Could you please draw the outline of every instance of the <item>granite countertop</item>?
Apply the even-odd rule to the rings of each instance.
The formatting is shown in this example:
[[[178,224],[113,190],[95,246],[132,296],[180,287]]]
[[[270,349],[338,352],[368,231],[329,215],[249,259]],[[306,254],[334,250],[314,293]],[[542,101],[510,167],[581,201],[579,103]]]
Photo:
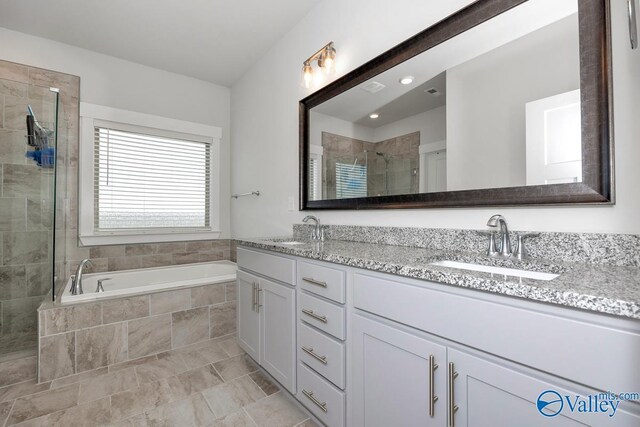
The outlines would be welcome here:
[[[558,262],[535,259],[524,261],[494,259],[479,254],[455,252],[424,248],[333,240],[328,240],[322,243],[308,242],[295,245],[282,243],[295,240],[291,237],[257,239],[238,239],[239,245],[375,271],[500,294],[640,320],[640,268],[634,267]],[[560,274],[558,278],[548,281],[538,280],[436,266],[429,264],[440,260],[449,260],[530,270]]]

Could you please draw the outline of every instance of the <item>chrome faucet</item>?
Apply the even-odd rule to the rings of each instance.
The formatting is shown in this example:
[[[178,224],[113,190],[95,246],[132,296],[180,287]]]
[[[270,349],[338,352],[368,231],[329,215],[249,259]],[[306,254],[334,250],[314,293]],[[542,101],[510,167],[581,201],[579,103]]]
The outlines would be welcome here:
[[[320,220],[316,217],[311,215],[307,215],[301,222],[306,223],[311,220],[315,222],[315,228],[313,233],[312,234],[312,240],[317,241],[324,241],[324,232],[321,227]]]
[[[72,283],[70,291],[72,295],[83,294],[82,281],[83,269],[87,264],[90,268],[93,264],[90,259],[83,259],[80,263],[77,268],[76,273],[72,278]]]
[[[502,215],[497,214],[490,217],[487,223],[487,226],[492,227],[496,227],[500,226],[500,237],[501,243],[499,253],[498,251],[497,256],[504,257],[510,257],[512,254],[511,244],[510,239],[509,232],[506,220]]]

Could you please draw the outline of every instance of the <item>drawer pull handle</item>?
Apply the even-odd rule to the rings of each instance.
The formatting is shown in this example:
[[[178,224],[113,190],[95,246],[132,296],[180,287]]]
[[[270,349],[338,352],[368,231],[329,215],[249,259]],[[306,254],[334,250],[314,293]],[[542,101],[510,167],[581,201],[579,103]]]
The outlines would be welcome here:
[[[328,411],[326,402],[321,402],[314,397],[314,393],[313,392],[309,392],[303,389],[302,391],[305,396],[310,400],[324,412],[327,413]]]
[[[455,395],[454,390],[454,380],[458,377],[458,373],[455,369],[453,361],[448,364],[449,397],[449,427],[455,427],[455,414],[459,408],[454,402]]]
[[[259,313],[262,306],[262,304],[260,304],[260,294],[263,290],[257,284],[256,291],[256,312]]]
[[[321,281],[308,277],[303,277],[302,280],[308,283],[319,286],[325,288],[327,288],[327,283],[323,281]]]
[[[256,312],[257,312],[257,307],[256,309],[257,304],[257,300],[256,296],[257,286],[255,282],[253,282],[252,285],[253,286],[252,293],[252,301],[253,311]]]
[[[313,348],[302,346],[301,348],[303,351],[311,356],[325,365],[327,365],[327,360],[326,356],[321,356],[314,352]]]
[[[434,371],[438,368],[438,364],[435,363],[435,359],[434,355],[430,355],[429,358],[429,416],[433,418],[434,417],[435,403],[438,399],[438,395],[435,395],[434,376]]]
[[[313,310],[306,309],[302,309],[302,313],[315,319],[323,323],[327,323],[328,321],[326,316],[322,316],[317,314],[313,312]]]

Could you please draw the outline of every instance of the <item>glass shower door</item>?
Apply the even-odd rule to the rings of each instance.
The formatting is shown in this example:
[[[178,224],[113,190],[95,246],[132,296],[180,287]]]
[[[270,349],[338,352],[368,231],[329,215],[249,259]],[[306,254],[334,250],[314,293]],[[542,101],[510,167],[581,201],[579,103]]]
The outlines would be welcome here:
[[[0,215],[0,361],[35,353],[37,348],[37,308],[47,298],[51,298],[53,288],[55,209],[56,159],[56,147],[58,107],[58,94],[49,88],[8,80],[0,79],[0,105],[2,109],[0,116]]]

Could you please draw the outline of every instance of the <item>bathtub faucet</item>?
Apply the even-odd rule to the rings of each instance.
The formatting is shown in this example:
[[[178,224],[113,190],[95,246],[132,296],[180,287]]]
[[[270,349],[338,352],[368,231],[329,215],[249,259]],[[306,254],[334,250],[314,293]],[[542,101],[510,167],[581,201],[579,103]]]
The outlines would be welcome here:
[[[87,264],[90,268],[93,264],[90,259],[83,259],[80,263],[77,268],[76,273],[72,278],[72,283],[70,291],[72,295],[83,294],[82,281],[83,269]]]

